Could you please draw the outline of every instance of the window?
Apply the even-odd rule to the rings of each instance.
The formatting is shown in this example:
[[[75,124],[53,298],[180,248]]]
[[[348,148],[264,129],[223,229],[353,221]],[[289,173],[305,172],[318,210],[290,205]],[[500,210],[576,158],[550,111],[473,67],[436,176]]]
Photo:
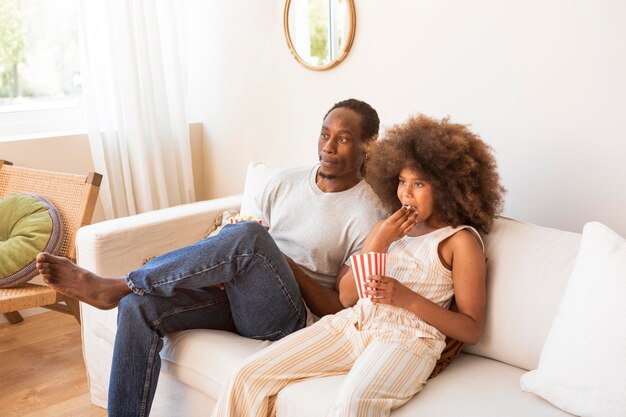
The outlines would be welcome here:
[[[79,0],[0,0],[0,137],[6,137],[60,130],[69,131],[84,130],[84,113],[82,107],[82,93],[80,72],[78,31],[79,25]]]

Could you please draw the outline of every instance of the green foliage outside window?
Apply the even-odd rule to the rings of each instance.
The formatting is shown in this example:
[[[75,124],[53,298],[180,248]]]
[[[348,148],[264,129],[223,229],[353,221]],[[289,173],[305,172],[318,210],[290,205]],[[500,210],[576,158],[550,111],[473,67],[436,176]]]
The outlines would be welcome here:
[[[0,97],[18,97],[21,93],[20,86],[19,67],[24,64],[24,51],[23,32],[20,5],[20,0],[0,0]]]
[[[346,5],[345,0],[334,0],[335,5],[333,14],[331,15],[329,0],[309,0],[309,16],[310,38],[310,56],[318,59],[317,64],[326,64],[335,59],[338,52],[336,49],[331,54],[330,37],[335,35],[338,47],[343,44],[343,31],[346,21]],[[337,33],[331,34],[330,25]]]
[[[312,57],[317,57],[320,63],[328,62],[329,56],[328,31],[329,19],[328,0],[313,0],[309,2],[309,21],[311,37],[310,42]]]
[[[78,44],[78,0],[0,0],[0,105],[21,102],[34,99],[41,100],[61,100],[79,96],[81,92]]]

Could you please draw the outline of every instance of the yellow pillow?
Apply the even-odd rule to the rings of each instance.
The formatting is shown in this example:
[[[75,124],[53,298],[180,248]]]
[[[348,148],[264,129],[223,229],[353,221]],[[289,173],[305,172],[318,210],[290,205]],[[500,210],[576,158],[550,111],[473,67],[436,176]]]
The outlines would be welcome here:
[[[59,252],[63,239],[63,227],[61,219],[57,211],[51,203],[44,198],[35,194],[22,193],[9,195],[0,199],[0,287],[13,287],[22,284],[35,277],[38,273],[35,267],[35,258],[38,253],[43,251],[55,254]]]

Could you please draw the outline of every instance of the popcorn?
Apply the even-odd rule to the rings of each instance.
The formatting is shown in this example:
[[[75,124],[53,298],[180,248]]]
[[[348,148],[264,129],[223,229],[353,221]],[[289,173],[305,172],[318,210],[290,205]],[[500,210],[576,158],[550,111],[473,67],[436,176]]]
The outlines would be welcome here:
[[[387,254],[384,253],[369,252],[365,254],[355,255],[351,256],[352,271],[355,279],[359,298],[371,298],[365,294],[368,277],[372,275],[386,275],[386,266]]]
[[[256,218],[252,216],[243,214],[239,214],[237,215],[232,217],[228,219],[229,223],[232,224],[245,221],[255,221],[262,225],[262,220]]]

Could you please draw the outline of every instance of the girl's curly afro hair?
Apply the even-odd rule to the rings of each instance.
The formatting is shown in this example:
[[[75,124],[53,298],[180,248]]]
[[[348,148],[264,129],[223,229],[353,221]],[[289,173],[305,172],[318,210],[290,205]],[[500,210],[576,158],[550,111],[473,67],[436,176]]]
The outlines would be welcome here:
[[[398,177],[401,170],[408,165],[417,168],[433,186],[434,202],[434,209],[442,221],[454,227],[464,224],[472,226],[484,233],[489,232],[495,218],[502,209],[505,190],[500,183],[496,162],[490,147],[464,125],[451,123],[447,117],[440,121],[423,115],[419,115],[411,118],[405,123],[394,126],[387,130],[384,138],[368,145],[368,160],[365,173],[366,179],[379,196],[387,209],[394,211],[400,208],[401,204],[397,196]]]

